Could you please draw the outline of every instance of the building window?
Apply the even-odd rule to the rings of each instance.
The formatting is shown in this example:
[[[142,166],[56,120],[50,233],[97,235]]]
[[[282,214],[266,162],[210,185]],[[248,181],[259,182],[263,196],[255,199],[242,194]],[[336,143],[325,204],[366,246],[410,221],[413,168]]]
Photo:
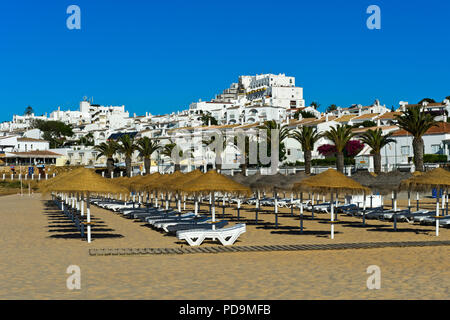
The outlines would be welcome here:
[[[434,155],[435,154],[439,153],[441,148],[440,149],[440,145],[431,145],[431,151]]]
[[[409,155],[410,153],[410,146],[402,146],[401,149],[401,154],[404,155]]]

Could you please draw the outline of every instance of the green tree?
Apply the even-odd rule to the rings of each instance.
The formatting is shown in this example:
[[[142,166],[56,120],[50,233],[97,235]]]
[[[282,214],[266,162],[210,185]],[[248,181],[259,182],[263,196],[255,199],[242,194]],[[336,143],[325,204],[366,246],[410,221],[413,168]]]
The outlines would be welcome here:
[[[135,139],[130,136],[131,135],[125,134],[118,139],[118,143],[117,152],[120,153],[125,156],[126,173],[128,177],[131,177],[131,172],[132,168],[131,165],[133,153],[137,150],[137,147],[134,140]]]
[[[302,115],[303,120],[304,119],[309,118],[315,118],[315,116],[312,112],[301,110],[299,110],[295,112],[294,117],[296,119],[298,119],[300,114],[301,115]]]
[[[180,146],[179,146],[174,142],[171,139],[170,142],[162,147],[160,154],[169,157],[174,163],[174,171],[180,171],[180,163],[182,158],[184,154],[183,151]]]
[[[200,119],[202,122],[202,124],[206,126],[210,124],[213,125],[217,125],[218,123],[217,119],[216,119],[212,116],[210,112],[206,112],[205,114],[204,112],[200,118]]]
[[[94,141],[93,134],[91,133],[89,133],[84,136],[83,136],[77,141],[77,145],[90,146],[94,146]]]
[[[333,104],[329,106],[326,111],[327,113],[331,113],[333,111],[337,110],[337,106],[334,104]]]
[[[222,134],[218,134],[220,135],[212,135],[203,140],[202,142],[205,146],[211,150],[214,149],[215,144],[215,149],[214,151],[215,155],[215,162],[216,170],[220,171],[222,168],[222,155],[227,145],[227,138]],[[222,140],[216,144],[215,141],[217,137]],[[218,149],[220,146],[221,150]]]
[[[67,137],[73,137],[73,132],[71,126],[64,123],[60,121],[48,121],[37,119],[32,122],[32,127],[41,130],[43,133],[43,139],[49,141],[50,148],[57,148],[63,146],[66,141]]]
[[[97,159],[98,159],[103,156],[107,158],[107,161],[106,166],[107,164],[108,177],[110,177],[114,170],[114,154],[117,152],[118,146],[117,142],[113,140],[109,140],[107,141],[95,146],[94,147],[93,149],[98,152]]]
[[[374,170],[376,174],[381,173],[381,149],[385,146],[396,141],[391,138],[393,131],[383,136],[381,128],[375,130],[369,129],[361,136],[361,141],[366,144],[372,149],[371,154],[373,155],[374,163]]]
[[[325,132],[323,136],[327,138],[328,140],[332,141],[336,148],[336,154],[337,158],[336,165],[338,171],[343,172],[344,168],[344,150],[347,144],[351,139],[354,135],[352,132],[352,127],[347,125],[338,125],[335,127],[333,127],[329,130]]]
[[[268,148],[267,152],[269,157],[271,156],[272,144],[272,132],[277,129],[278,133],[279,153],[279,161],[281,162],[286,159],[286,153],[284,140],[290,137],[292,131],[286,126],[276,122],[274,119],[269,121],[265,121],[263,125],[258,127],[260,129],[266,130],[267,138],[267,148]]]
[[[316,128],[304,126],[300,129],[296,130],[292,133],[292,138],[298,141],[301,145],[304,153],[305,167],[305,173],[310,175],[311,171],[312,152],[316,143],[321,137]]]
[[[402,115],[396,115],[397,125],[402,129],[410,133],[413,137],[413,142],[414,162],[416,170],[422,172],[424,171],[423,159],[424,151],[424,142],[422,137],[431,127],[437,126],[437,122],[434,119],[432,115],[422,112],[422,107],[419,105],[408,108]]]
[[[321,105],[316,102],[311,102],[310,106],[317,110],[320,106]]]
[[[242,160],[241,158],[240,167],[241,171],[244,175],[246,172],[246,170],[249,164],[249,157],[250,141],[250,137],[246,133],[242,131],[237,131],[233,142],[234,146],[238,149],[241,155]],[[243,140],[243,143],[239,142]]]
[[[25,110],[24,114],[25,116],[29,116],[33,114],[34,112],[33,108],[30,106],[28,106]]]
[[[139,152],[139,156],[143,158],[144,160],[145,173],[150,175],[151,169],[151,157],[154,152],[159,150],[161,147],[160,143],[159,145],[159,140],[153,140],[148,137],[143,137],[139,139],[138,139],[136,143],[136,147]]]
[[[418,104],[422,104],[424,102],[432,103],[436,103],[437,102],[433,99],[429,98],[425,98],[421,100],[421,102],[420,100]]]

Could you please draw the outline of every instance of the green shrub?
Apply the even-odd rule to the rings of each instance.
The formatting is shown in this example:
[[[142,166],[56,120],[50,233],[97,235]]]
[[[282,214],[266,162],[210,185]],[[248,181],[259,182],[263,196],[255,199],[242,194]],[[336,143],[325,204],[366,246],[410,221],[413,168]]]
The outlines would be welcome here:
[[[432,154],[425,154],[424,157],[424,163],[439,163],[448,162],[447,157],[446,155]]]

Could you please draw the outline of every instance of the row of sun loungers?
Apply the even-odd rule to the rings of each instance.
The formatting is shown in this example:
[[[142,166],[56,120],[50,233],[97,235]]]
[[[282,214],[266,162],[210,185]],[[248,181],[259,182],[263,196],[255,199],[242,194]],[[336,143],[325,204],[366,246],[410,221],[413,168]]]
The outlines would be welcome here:
[[[226,221],[221,221],[214,223],[214,230],[210,217],[196,215],[192,212],[186,213],[182,213],[172,210],[166,210],[159,208],[150,207],[136,208],[132,209],[132,205],[117,201],[104,201],[95,199],[91,202],[100,207],[117,212],[128,218],[137,219],[150,225],[154,228],[162,230],[170,234],[175,234],[178,239],[187,241],[190,246],[198,246],[206,239],[219,240],[221,244],[225,246],[233,244],[241,234],[245,232],[245,224],[240,224],[227,228],[224,227],[229,223]]]

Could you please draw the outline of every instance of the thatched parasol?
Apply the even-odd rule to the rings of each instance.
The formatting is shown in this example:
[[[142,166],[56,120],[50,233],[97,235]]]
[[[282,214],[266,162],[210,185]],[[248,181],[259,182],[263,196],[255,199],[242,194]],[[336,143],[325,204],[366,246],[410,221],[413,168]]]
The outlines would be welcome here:
[[[181,192],[182,186],[186,183],[195,179],[203,175],[203,173],[199,170],[195,170],[177,177],[176,179],[173,179],[166,183],[166,188],[171,191],[177,194],[178,202],[178,211],[182,212],[181,211],[181,200],[179,195]],[[198,207],[197,198],[195,198],[195,214],[197,215],[198,211]],[[184,198],[184,208],[185,206],[186,195]]]
[[[400,188],[402,189],[418,191],[429,191],[436,188],[436,236],[440,235],[439,234],[439,223],[440,225],[439,217],[440,219],[439,212],[440,214],[439,206],[440,190],[444,189],[447,195],[442,197],[442,209],[444,209],[444,203],[447,196],[448,198],[448,189],[450,186],[450,172],[442,168],[437,168],[433,170],[411,178],[401,183]]]
[[[89,244],[91,241],[91,231],[90,208],[90,193],[128,193],[127,189],[111,182],[111,180],[103,178],[91,170],[83,168],[75,170],[50,184],[46,187],[48,191],[67,192],[72,192],[80,194],[87,194],[87,222],[86,222],[88,229],[87,238]],[[82,208],[84,205],[82,199]]]
[[[286,176],[279,173],[278,173],[274,175],[267,175],[263,176],[254,182],[250,184],[250,188],[254,190],[269,191],[271,191],[288,190],[288,186],[286,184],[286,180],[287,180]]]
[[[61,177],[56,181],[49,181],[50,183],[46,185],[46,190],[50,191],[84,193],[125,193],[129,191],[125,188],[113,183],[109,180],[100,176],[93,171],[85,168],[79,168]]]
[[[365,171],[358,171],[357,173],[352,175],[351,178],[359,183],[364,186],[370,188],[371,185],[374,184],[376,179],[377,175],[371,172]]]
[[[214,170],[212,170],[193,180],[189,181],[182,186],[181,191],[188,193],[194,194],[205,194],[213,192],[219,192],[235,194],[243,194],[247,195],[251,194],[251,189],[241,184],[236,182],[229,178],[223,175],[218,173]]]
[[[301,182],[294,184],[293,190],[311,192],[315,192],[323,194],[340,192],[344,192],[348,194],[359,194],[371,191],[366,187],[362,186],[361,184],[339,172],[334,169],[328,169],[328,170],[317,175],[308,177],[304,179]]]
[[[437,168],[433,170],[410,178],[404,181],[400,184],[400,188],[403,190],[425,191],[429,191],[435,188],[444,189],[450,187],[450,172],[442,168]]]
[[[235,174],[232,176],[229,177],[234,181],[246,186],[249,186],[248,179],[250,177],[243,175],[245,174],[239,173],[237,174]]]
[[[344,192],[348,194],[357,194],[366,193],[370,190],[354,180],[337,171],[334,169],[330,169],[315,176],[312,176],[304,179],[299,183],[294,184],[294,190],[303,191],[311,191],[323,194],[330,193],[331,195],[330,207],[331,221],[331,239],[334,239],[334,206],[333,201],[334,193]]]
[[[393,172],[382,173],[378,174],[373,181],[369,186],[373,191],[378,192],[382,194],[388,194],[392,192],[399,192],[401,182],[412,177],[412,173],[408,172],[391,171]]]
[[[194,194],[195,195],[200,194],[204,194],[209,193],[212,198],[211,204],[212,222],[213,223],[215,222],[215,192],[229,193],[234,194],[243,194],[247,195],[251,194],[250,188],[238,183],[227,177],[212,170],[197,178],[187,182],[181,187],[181,190],[186,193]],[[214,223],[213,225],[213,229],[215,228]]]

